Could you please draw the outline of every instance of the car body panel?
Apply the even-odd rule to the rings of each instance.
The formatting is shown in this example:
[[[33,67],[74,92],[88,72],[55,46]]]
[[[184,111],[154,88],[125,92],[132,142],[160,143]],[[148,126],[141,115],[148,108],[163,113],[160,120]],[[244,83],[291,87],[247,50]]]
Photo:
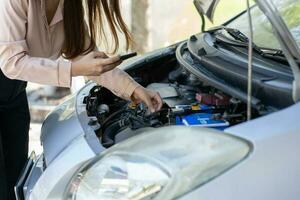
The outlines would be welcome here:
[[[48,115],[43,124],[41,132],[41,142],[43,146],[44,156],[46,166],[50,165],[53,160],[62,152],[69,146],[72,141],[79,137],[85,138],[86,142],[90,147],[94,153],[100,153],[103,149],[99,143],[94,131],[93,127],[89,125],[90,119],[86,117],[86,106],[83,102],[83,98],[77,98],[74,96],[59,106],[53,111]],[[96,84],[89,84],[80,91],[78,96],[83,96],[89,92],[89,90]]]
[[[37,181],[41,176],[43,172],[43,166],[44,164],[43,155],[40,155],[34,162],[34,163],[27,178],[25,183],[24,184],[23,190],[23,194],[25,194],[25,199],[29,199],[32,189],[36,183]],[[19,200],[18,198],[17,200]]]
[[[87,117],[85,104],[83,103],[83,99],[95,83],[89,83],[76,94],[67,101],[62,104],[49,114],[45,120],[42,127],[41,141],[43,146],[43,155],[35,161],[32,171],[34,175],[28,177],[26,186],[27,190],[26,197],[30,196],[31,199],[44,199],[49,196],[54,187],[61,184],[67,184],[68,179],[65,178],[66,174],[74,173],[81,164],[83,162],[93,157],[103,151],[104,149],[100,144],[94,130],[95,127],[89,125],[90,120],[94,120]],[[40,172],[46,167],[46,169],[41,174]],[[60,190],[62,194],[65,190]]]
[[[198,199],[213,200],[219,199],[226,200],[240,199],[247,200],[266,200],[264,199],[281,200],[285,199],[294,200],[299,199],[300,193],[299,187],[300,179],[300,160],[298,159],[300,152],[300,147],[299,143],[300,139],[300,124],[298,119],[300,111],[300,102],[288,108],[270,115],[263,117],[226,129],[225,132],[244,138],[252,142],[254,147],[251,155],[244,161],[237,166],[215,179],[179,199],[184,200]]]
[[[42,200],[43,199],[52,199],[58,197],[60,200],[63,195],[64,191],[72,176],[84,162],[92,158],[96,155],[91,149],[87,143],[84,137],[78,137],[72,141],[68,146],[51,164],[43,173],[38,180],[33,189],[30,196],[30,199]]]

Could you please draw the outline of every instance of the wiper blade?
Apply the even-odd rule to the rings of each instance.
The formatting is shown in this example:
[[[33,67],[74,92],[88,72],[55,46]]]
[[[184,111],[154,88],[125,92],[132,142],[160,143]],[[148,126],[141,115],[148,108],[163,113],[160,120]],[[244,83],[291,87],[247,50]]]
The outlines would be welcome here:
[[[275,56],[285,57],[285,56],[282,50],[275,49],[265,48],[260,48],[262,51],[262,55]]]
[[[233,38],[248,45],[249,41],[249,38],[243,33],[237,29],[229,28],[226,27],[222,29],[224,30]],[[264,52],[260,49],[262,48],[258,47],[254,42],[253,45],[253,49],[257,52],[262,55]]]
[[[210,29],[207,31],[205,32],[211,33],[215,33],[221,30],[225,30],[230,36],[236,40],[241,42],[245,44],[248,44],[249,40],[247,36],[237,29],[231,28],[229,28],[225,26],[220,26]]]
[[[249,45],[249,38],[243,33],[237,29],[230,28],[222,26],[215,28],[208,31],[209,32],[213,32],[215,33],[216,31],[223,30],[227,32],[234,40],[241,42],[241,45],[246,47],[247,46]],[[262,56],[270,58],[271,57],[281,57],[285,59],[285,56],[282,50],[277,49],[265,48],[257,46],[254,42],[253,45],[253,49]]]
[[[261,48],[263,52],[264,53],[260,55],[262,56],[269,59],[275,60],[281,62],[285,62],[283,63],[288,64],[288,62],[282,50],[272,49],[265,48]],[[295,58],[296,63],[300,66],[300,61]]]
[[[245,43],[248,43],[249,41],[248,37],[240,31],[237,29],[228,28],[224,28],[225,32],[226,30],[228,34],[235,39]]]

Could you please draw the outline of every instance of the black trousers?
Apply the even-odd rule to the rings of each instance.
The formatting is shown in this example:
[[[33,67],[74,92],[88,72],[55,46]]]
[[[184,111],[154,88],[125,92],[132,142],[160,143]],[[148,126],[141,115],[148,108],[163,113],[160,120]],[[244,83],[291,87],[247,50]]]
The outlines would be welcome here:
[[[28,136],[30,121],[30,117],[27,99],[25,91],[22,94],[18,95],[16,103],[11,101],[9,106],[1,105],[0,112],[0,200],[15,200],[14,191],[14,187],[21,172],[26,162],[28,154]]]

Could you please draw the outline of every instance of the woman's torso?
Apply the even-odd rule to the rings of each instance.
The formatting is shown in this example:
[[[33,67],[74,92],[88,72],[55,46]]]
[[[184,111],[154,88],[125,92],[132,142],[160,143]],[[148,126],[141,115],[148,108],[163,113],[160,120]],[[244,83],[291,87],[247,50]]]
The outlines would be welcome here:
[[[30,56],[39,57],[45,57],[49,58],[56,59],[60,56],[62,47],[64,42],[63,14],[63,0],[61,0],[55,13],[53,18],[49,25],[46,16],[45,0],[24,0],[28,2],[28,8],[27,13],[28,17],[27,24],[27,30],[26,39],[28,47],[28,52]]]
[[[26,27],[26,32],[24,36],[28,47],[28,55],[32,57],[43,57],[53,59],[57,59],[61,55],[61,51],[64,41],[63,13],[63,0],[61,0],[55,13],[53,18],[49,24],[46,17],[45,0],[20,0],[22,8],[26,11],[27,16]],[[18,95],[25,91],[26,86],[26,82],[17,80],[9,80],[0,70],[0,109],[7,104],[13,104],[17,99]]]

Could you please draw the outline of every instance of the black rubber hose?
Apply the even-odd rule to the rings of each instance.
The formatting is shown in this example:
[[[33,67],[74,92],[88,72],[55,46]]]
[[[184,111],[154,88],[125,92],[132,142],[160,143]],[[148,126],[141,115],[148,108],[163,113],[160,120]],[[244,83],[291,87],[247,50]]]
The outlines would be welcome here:
[[[103,132],[102,141],[102,145],[106,148],[108,148],[115,144],[115,136],[124,128],[128,126],[128,123],[124,120],[120,120],[116,122],[115,122],[106,128]]]
[[[170,82],[175,83],[173,82],[178,82],[179,80],[179,82],[187,78],[187,76],[184,72],[184,69],[181,67],[179,67],[179,68],[169,73],[168,78]]]
[[[105,129],[105,127],[110,125],[110,120],[111,122],[113,118],[117,118],[115,117],[117,116],[131,111],[123,109],[122,109],[118,111],[117,111],[109,116],[109,117],[105,119],[105,121],[101,124],[103,129]]]

